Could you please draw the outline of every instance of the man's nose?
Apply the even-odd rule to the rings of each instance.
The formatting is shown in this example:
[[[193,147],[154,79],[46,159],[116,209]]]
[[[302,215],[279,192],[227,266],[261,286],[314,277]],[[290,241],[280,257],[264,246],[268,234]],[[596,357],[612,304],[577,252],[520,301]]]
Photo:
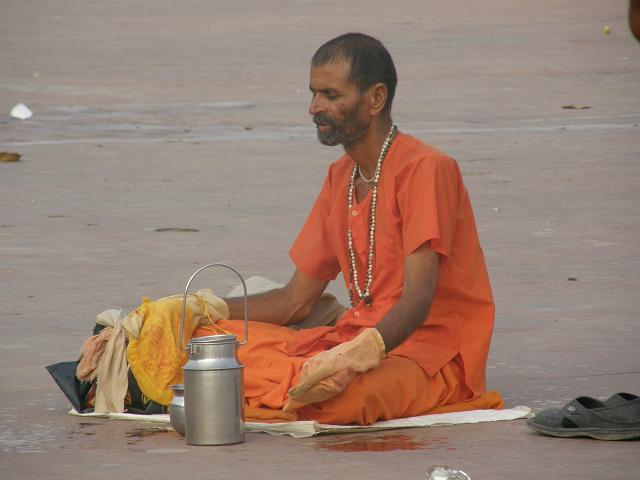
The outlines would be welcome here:
[[[308,112],[311,116],[313,116],[323,111],[324,108],[321,101],[319,99],[317,95],[316,95],[312,97],[309,107]]]

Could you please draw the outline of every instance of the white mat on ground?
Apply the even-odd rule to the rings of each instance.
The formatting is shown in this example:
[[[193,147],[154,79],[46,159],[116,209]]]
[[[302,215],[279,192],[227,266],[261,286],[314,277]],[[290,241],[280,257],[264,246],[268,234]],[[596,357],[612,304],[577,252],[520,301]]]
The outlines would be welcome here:
[[[309,437],[320,434],[333,433],[346,433],[421,427],[464,424],[511,420],[527,418],[531,412],[531,408],[524,406],[518,406],[510,409],[496,410],[478,410],[440,414],[427,415],[377,422],[369,426],[320,424],[314,421],[302,421],[278,423],[245,422],[245,428],[247,432],[262,432],[280,436],[287,435],[297,438]],[[169,415],[140,415],[125,413],[94,413],[80,414],[73,408],[69,413],[73,415],[125,420],[151,422],[169,424]]]

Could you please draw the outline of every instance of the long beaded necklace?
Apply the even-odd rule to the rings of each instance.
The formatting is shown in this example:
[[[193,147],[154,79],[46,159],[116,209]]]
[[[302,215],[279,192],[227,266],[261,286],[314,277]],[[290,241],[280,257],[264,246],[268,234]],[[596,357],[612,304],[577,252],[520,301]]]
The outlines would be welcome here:
[[[375,232],[375,220],[378,184],[382,165],[397,131],[397,125],[392,125],[384,142],[378,158],[374,175],[371,180],[365,178],[360,171],[359,165],[355,161],[353,168],[348,189],[348,197],[347,202],[348,208],[348,212],[351,213],[353,206],[354,191],[355,181],[358,173],[365,182],[371,184],[372,192],[372,198],[370,207],[369,236],[369,245],[366,281],[364,291],[360,288],[356,263],[356,256],[354,250],[351,228],[348,226],[347,234],[348,242],[348,251],[350,259],[350,276],[349,295],[351,304],[354,308],[362,298],[367,306],[371,304],[373,300],[370,293],[373,277],[373,264]],[[358,297],[356,302],[354,288]]]

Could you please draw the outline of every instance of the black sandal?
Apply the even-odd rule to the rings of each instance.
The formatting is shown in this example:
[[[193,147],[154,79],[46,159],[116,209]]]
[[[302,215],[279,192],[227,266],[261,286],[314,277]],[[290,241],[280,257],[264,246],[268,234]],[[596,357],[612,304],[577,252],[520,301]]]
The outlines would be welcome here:
[[[614,394],[606,400],[605,399],[604,404],[610,407],[615,406],[622,405],[634,400],[636,400],[640,397],[636,395],[629,393],[624,392],[620,392]]]
[[[538,432],[555,437],[589,437],[602,440],[626,440],[640,438],[640,398],[631,394],[616,394],[605,402],[592,398],[584,396],[576,398],[562,408],[553,408],[545,410],[528,419],[527,426]]]

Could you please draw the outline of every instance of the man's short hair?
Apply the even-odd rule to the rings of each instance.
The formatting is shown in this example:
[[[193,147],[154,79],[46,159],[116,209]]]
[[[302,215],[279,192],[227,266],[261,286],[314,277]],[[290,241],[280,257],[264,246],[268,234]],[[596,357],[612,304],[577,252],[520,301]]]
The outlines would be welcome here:
[[[319,66],[342,60],[347,61],[350,65],[350,79],[358,88],[361,94],[376,83],[383,83],[387,86],[388,96],[384,110],[390,113],[397,83],[397,74],[392,58],[388,51],[380,41],[370,36],[360,33],[347,33],[328,41],[317,50],[311,61],[311,66]]]

